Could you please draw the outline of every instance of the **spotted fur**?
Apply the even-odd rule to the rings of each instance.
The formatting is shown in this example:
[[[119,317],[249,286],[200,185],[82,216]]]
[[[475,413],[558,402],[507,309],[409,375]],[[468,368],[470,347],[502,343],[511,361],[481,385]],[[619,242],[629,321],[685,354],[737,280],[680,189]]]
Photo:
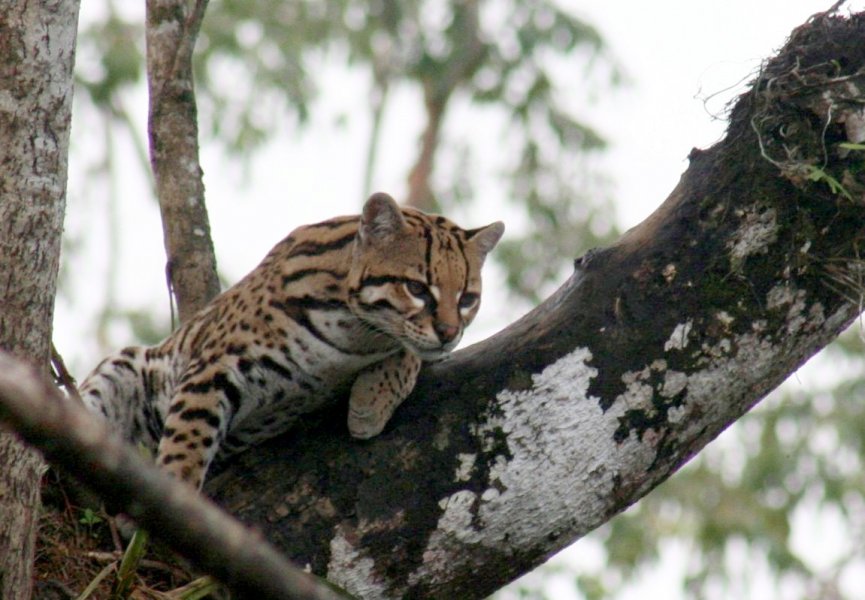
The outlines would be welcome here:
[[[349,391],[348,429],[353,437],[368,438],[378,434],[414,386],[422,361],[438,359],[453,349],[478,310],[481,291],[480,271],[486,255],[497,243],[505,227],[499,222],[474,230],[463,230],[446,218],[399,207],[387,194],[375,194],[365,203],[362,215],[341,217],[299,228],[277,244],[256,268],[154,348],[130,347],[103,361],[80,387],[81,396],[89,408],[117,426],[129,441],[140,442],[156,450],[157,463],[173,475],[199,488],[213,459],[229,455],[288,429],[295,420]]]

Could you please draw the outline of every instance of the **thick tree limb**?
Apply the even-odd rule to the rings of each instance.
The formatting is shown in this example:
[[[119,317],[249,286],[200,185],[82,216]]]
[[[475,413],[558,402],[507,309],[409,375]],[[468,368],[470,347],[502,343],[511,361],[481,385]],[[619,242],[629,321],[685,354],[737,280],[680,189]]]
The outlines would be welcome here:
[[[335,408],[323,420],[243,455],[207,486],[217,500],[249,522],[268,523],[268,537],[296,560],[360,596],[371,598],[469,598],[486,596],[626,508],[659,484],[850,324],[859,311],[865,273],[858,248],[865,233],[865,153],[855,145],[865,142],[865,15],[818,18],[796,30],[781,54],[767,63],[750,90],[735,103],[726,139],[706,151],[692,151],[690,167],[662,207],[613,245],[577,260],[575,273],[549,300],[501,333],[425,370],[416,390],[381,437],[362,444],[345,433],[345,406]]]
[[[208,217],[204,199],[204,188],[198,152],[198,130],[192,68],[192,53],[208,0],[147,0],[146,25],[148,85],[150,94],[149,129],[151,160],[162,217],[166,252],[168,259],[166,272],[177,302],[180,320],[184,321],[200,309],[220,291]]]
[[[46,378],[5,352],[0,351],[0,420],[12,426],[24,440],[40,449],[51,462],[71,473],[98,493],[111,498],[156,538],[165,542],[200,568],[218,578],[242,598],[257,598],[319,600],[337,600],[345,597],[329,589],[287,562],[259,534],[244,527],[191,488],[172,479],[137,456],[133,448],[124,443],[76,402],[66,400]]]

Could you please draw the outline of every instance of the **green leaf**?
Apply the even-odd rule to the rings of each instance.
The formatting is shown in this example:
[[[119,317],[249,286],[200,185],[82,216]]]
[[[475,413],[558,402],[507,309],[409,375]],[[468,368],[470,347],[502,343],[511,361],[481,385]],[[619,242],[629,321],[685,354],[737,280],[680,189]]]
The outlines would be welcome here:
[[[119,566],[114,586],[112,592],[112,600],[124,600],[129,597],[132,591],[132,587],[137,571],[139,565],[145,553],[149,536],[144,529],[138,528],[134,533],[132,538],[129,543]]]
[[[102,522],[104,520],[95,513],[91,508],[85,508],[81,517],[79,520],[79,522],[90,527],[97,524]]]

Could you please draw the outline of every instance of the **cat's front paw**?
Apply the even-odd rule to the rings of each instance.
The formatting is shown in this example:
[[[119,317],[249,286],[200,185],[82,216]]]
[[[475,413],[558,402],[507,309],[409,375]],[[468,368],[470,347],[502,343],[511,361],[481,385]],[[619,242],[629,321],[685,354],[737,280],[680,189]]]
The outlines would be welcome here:
[[[388,419],[376,411],[369,409],[350,409],[348,416],[348,426],[351,436],[357,439],[369,439],[379,434],[384,428]]]

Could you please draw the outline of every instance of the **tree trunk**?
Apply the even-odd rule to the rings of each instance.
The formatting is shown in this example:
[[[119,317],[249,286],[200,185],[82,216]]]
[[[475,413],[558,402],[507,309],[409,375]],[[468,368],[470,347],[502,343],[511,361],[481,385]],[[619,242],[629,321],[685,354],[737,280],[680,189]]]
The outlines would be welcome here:
[[[1,0],[0,9],[0,141],[0,241],[0,346],[46,370],[49,364],[53,311],[64,209],[72,93],[72,75],[77,27],[78,2],[44,3]],[[39,486],[43,463],[36,453],[20,444],[14,435],[2,432],[0,441],[0,596],[5,599],[30,598],[32,585],[32,566],[39,502]]]
[[[449,96],[445,96],[443,99],[434,99],[427,96],[425,100],[426,116],[427,120],[420,142],[421,148],[417,159],[408,176],[408,195],[403,204],[429,212],[437,210],[437,204],[432,189],[432,177],[435,155],[438,145],[446,107]]]
[[[297,562],[364,598],[478,598],[486,596],[617,514],[661,483],[857,317],[865,274],[857,248],[865,232],[865,43],[865,15],[848,18],[820,17],[799,28],[734,106],[726,138],[708,150],[691,152],[689,169],[659,210],[613,245],[577,259],[574,274],[550,299],[501,333],[424,370],[419,385],[381,436],[368,442],[352,441],[346,433],[344,404],[282,438],[242,455],[205,489],[242,519],[264,525],[267,536]]]
[[[198,130],[192,68],[192,53],[208,0],[148,0],[146,22],[148,87],[150,96],[148,129],[150,140],[151,164],[161,211],[167,260],[166,271],[170,287],[177,301],[180,322],[186,321],[220,292],[208,216],[204,199],[204,187],[198,152]]]
[[[432,179],[436,154],[438,150],[447,106],[455,91],[468,83],[483,63],[487,50],[480,24],[480,3],[476,0],[467,0],[455,4],[454,27],[450,34],[451,53],[456,57],[428,66],[420,79],[423,86],[426,123],[421,137],[418,157],[408,176],[408,193],[403,204],[429,212],[440,210],[434,191]]]

